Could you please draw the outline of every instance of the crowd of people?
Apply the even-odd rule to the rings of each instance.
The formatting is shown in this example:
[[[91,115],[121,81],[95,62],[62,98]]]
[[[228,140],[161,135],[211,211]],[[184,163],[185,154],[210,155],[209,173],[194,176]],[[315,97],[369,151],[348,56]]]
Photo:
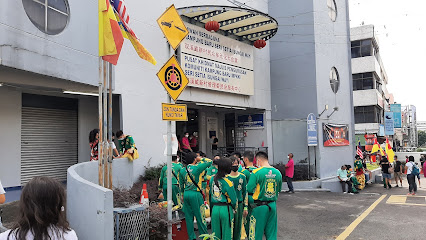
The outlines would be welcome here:
[[[127,158],[130,160],[138,159],[139,155],[133,137],[129,135],[124,134],[122,130],[120,130],[115,133],[116,134],[112,133],[112,139],[111,143],[112,151],[112,158]],[[100,134],[99,133],[99,129],[93,129],[89,134],[89,145],[91,150],[90,155],[90,161],[97,161],[99,158],[99,142],[100,142],[99,138]],[[118,141],[118,145],[119,146],[118,150],[114,142],[117,135]]]
[[[191,152],[182,154],[182,160],[177,156],[173,156],[172,171],[172,189],[174,209],[182,208],[184,212],[189,240],[198,239],[194,229],[194,218],[197,224],[199,236],[207,233],[208,220],[209,216],[212,231],[219,240],[238,240],[246,236],[250,239],[261,240],[265,235],[267,239],[277,239],[277,222],[276,201],[282,185],[282,176],[280,171],[270,166],[267,153],[263,152],[255,153],[248,151],[242,155],[234,152],[230,157],[216,155],[213,160],[208,159],[203,152]],[[163,166],[159,182],[159,189],[167,200],[167,166]],[[256,160],[257,166],[253,165]]]
[[[426,168],[426,163],[425,158],[422,154],[420,161],[422,167],[418,167],[414,160],[414,156],[406,156],[406,162],[401,162],[395,154],[393,164],[389,161],[387,156],[381,156],[379,164],[382,173],[383,185],[385,189],[391,189],[392,175],[394,175],[395,187],[402,187],[404,174],[406,174],[409,187],[409,193],[406,195],[415,195],[417,191],[416,177],[420,188],[421,181],[420,175],[421,169]],[[353,194],[358,193],[367,185],[372,182],[372,173],[367,167],[367,158],[356,155],[354,163],[354,169],[352,169],[351,165],[343,165],[337,171],[337,176],[341,184],[342,190],[345,193],[349,193]],[[426,173],[424,173],[424,174],[426,178]]]

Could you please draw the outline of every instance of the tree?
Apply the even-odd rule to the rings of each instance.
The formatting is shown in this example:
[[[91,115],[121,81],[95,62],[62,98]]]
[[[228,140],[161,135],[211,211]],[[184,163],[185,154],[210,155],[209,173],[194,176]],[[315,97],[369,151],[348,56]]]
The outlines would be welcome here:
[[[421,147],[419,146],[424,146],[426,142],[426,132],[424,131],[418,131],[418,146]]]

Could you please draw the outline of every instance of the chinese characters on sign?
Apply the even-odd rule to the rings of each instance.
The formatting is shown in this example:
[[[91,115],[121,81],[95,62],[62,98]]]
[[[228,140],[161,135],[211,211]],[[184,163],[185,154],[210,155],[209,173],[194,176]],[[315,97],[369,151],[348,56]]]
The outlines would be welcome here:
[[[263,128],[264,126],[264,115],[262,114],[254,114],[250,115],[246,115],[238,116],[238,127],[247,129],[254,128],[258,129],[259,128]]]
[[[181,52],[180,56],[182,67],[189,80],[189,86],[246,95],[254,95],[253,51],[253,47],[251,46],[218,34],[209,32],[202,28],[188,24],[189,34],[182,43],[180,48]]]

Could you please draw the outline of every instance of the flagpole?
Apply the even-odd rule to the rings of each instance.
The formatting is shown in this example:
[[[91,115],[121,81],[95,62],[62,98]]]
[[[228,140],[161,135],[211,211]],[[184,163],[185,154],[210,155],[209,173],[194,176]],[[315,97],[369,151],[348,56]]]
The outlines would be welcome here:
[[[108,171],[108,188],[112,190],[112,162],[113,158],[112,137],[112,89],[113,67],[111,63],[108,63],[109,67],[109,81],[108,85],[109,89],[108,102],[108,137],[109,149],[108,153],[109,153],[107,165]]]
[[[98,92],[99,90],[98,99],[98,121],[99,125],[98,126],[99,130],[98,147],[98,175],[99,185],[103,187],[103,167],[102,160],[103,148],[102,143],[103,131],[102,126],[103,128],[102,117],[103,114],[102,109],[103,111],[102,104],[102,99],[103,81],[104,71],[103,66],[103,62],[102,57],[99,57],[99,81]]]
[[[108,159],[108,144],[107,137],[108,133],[107,122],[107,79],[109,74],[108,73],[108,65],[106,61],[103,61],[104,72],[103,87],[103,139],[103,147],[104,147],[102,163],[103,165],[103,172],[104,176],[103,187],[107,187],[108,179],[107,163]]]

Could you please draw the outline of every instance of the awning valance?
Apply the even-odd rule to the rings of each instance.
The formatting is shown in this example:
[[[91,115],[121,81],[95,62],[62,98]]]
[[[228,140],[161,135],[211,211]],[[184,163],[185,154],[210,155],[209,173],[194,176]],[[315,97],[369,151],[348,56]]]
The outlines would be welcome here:
[[[274,36],[278,29],[278,23],[275,19],[268,15],[259,11],[245,8],[226,6],[214,6],[209,5],[205,6],[194,6],[181,8],[177,9],[183,20],[192,24],[198,25],[203,27],[206,22],[213,20],[218,22],[220,27],[218,33],[235,39],[250,44],[259,39],[268,40]]]

